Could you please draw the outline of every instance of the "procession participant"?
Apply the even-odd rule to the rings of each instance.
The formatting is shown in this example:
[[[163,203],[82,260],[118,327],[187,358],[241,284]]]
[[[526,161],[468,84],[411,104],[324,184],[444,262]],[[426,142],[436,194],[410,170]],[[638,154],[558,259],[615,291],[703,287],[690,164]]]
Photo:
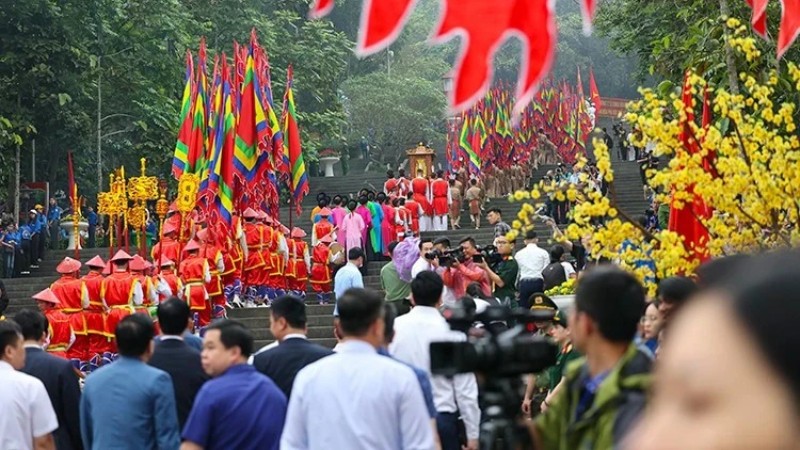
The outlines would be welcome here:
[[[403,240],[406,235],[411,235],[412,231],[413,219],[411,212],[406,207],[406,201],[402,196],[393,202],[398,218],[396,228],[396,237],[398,242]]]
[[[85,371],[89,358],[89,339],[86,321],[82,310],[89,306],[89,297],[83,282],[79,278],[81,265],[80,261],[67,257],[55,269],[62,276],[49,287],[60,301],[59,309],[68,317],[76,340],[67,352],[66,356],[77,370]]]
[[[184,249],[187,255],[180,265],[179,270],[184,287],[184,298],[187,302],[195,315],[195,326],[202,329],[210,323],[211,313],[206,286],[212,279],[208,262],[205,258],[200,256],[199,252],[201,248],[197,241],[191,239]]]
[[[175,262],[168,259],[163,259],[161,263],[161,269],[158,276],[159,280],[159,284],[164,284],[168,289],[168,293],[165,291],[159,292],[159,304],[165,301],[172,296],[182,297],[183,293],[183,285],[179,277],[175,272]]]
[[[36,301],[39,308],[48,320],[48,329],[49,341],[46,351],[55,356],[68,359],[67,353],[75,341],[76,337],[72,329],[69,317],[59,309],[60,301],[54,292],[49,288],[39,292],[32,297]]]
[[[174,261],[178,261],[180,253],[181,244],[177,241],[176,236],[178,229],[174,223],[167,222],[164,226],[163,233],[163,237],[160,242],[156,243],[151,250],[151,257],[158,265],[160,259],[169,259]]]
[[[332,280],[330,264],[336,257],[330,251],[329,247],[333,240],[329,234],[319,239],[320,240],[313,247],[311,257],[312,266],[311,264],[310,282],[312,289],[316,293],[319,304],[326,304],[330,301],[330,297],[332,292]]]
[[[420,232],[432,231],[432,219],[431,217],[433,212],[430,203],[431,198],[430,181],[424,177],[424,172],[422,169],[418,169],[416,178],[412,179],[411,186],[414,197],[414,201],[419,204],[422,210],[422,214],[419,220],[420,225],[419,226]]]
[[[348,208],[350,211],[344,218],[340,227],[339,244],[342,244],[345,248],[345,252],[349,251],[350,248],[362,248],[364,235],[366,229],[366,225],[362,216],[355,212],[357,203],[352,199],[348,204]]]
[[[134,308],[136,312],[147,314],[149,317],[149,307],[157,305],[158,297],[155,286],[150,278],[145,272],[147,271],[147,263],[140,255],[134,255],[129,264],[129,269],[131,273],[139,282],[142,288],[143,294],[143,301],[140,306]]]
[[[391,198],[385,197],[382,202],[383,216],[383,221],[381,222],[382,234],[382,254],[387,257],[390,256],[389,246],[392,242],[396,242],[396,226],[398,222],[397,212],[391,203]]]
[[[243,262],[247,257],[247,245],[244,232],[238,215],[234,215],[230,232],[228,232],[228,228],[222,221],[218,225],[218,236],[224,236],[224,244],[225,251],[223,255],[225,263],[225,269],[221,274],[224,293],[227,303],[237,307],[244,306],[241,300],[242,288],[242,270]]]
[[[312,223],[318,222],[320,218],[319,211],[324,208],[327,208],[330,203],[330,199],[325,193],[320,193],[317,197],[318,202],[316,206],[312,210],[310,218]]]
[[[85,371],[92,372],[101,366],[103,354],[110,351],[109,338],[106,333],[105,324],[107,307],[103,302],[101,293],[103,280],[102,272],[106,264],[100,256],[95,256],[84,264],[89,267],[89,272],[81,280],[85,288],[88,299],[88,306],[84,307],[83,314],[86,322],[88,338],[88,364]]]
[[[387,180],[384,184],[384,188],[383,192],[388,196],[395,196],[399,195],[399,186],[398,181],[395,177],[393,170],[388,170],[386,174],[387,174]]]
[[[453,230],[460,229],[460,222],[462,207],[462,197],[461,188],[456,185],[457,181],[452,175],[449,181],[449,188],[451,201],[449,209],[450,220]]]
[[[330,222],[335,226],[340,226],[343,219],[347,212],[345,207],[346,203],[346,198],[342,196],[337,194],[333,200],[333,207],[334,208],[330,209],[331,213],[329,219]]]
[[[446,231],[448,228],[447,222],[449,210],[452,203],[452,199],[448,182],[444,179],[442,169],[436,172],[436,179],[431,182],[432,207],[433,213],[433,231]]]
[[[243,227],[245,238],[247,254],[243,268],[243,283],[247,289],[246,306],[253,306],[254,299],[257,297],[261,275],[264,269],[265,263],[262,256],[262,242],[261,233],[256,221],[258,214],[253,208],[248,208],[242,213],[245,220]]]
[[[356,209],[355,212],[361,216],[363,220],[365,226],[361,233],[361,244],[359,248],[366,249],[369,238],[369,234],[372,227],[372,216],[370,211],[367,205],[368,201],[368,197],[364,194],[359,196],[358,201],[359,204]]]
[[[274,297],[270,298],[270,302],[276,298],[285,295],[288,287],[287,281],[285,276],[287,263],[289,258],[288,247],[286,236],[289,232],[288,228],[276,221],[275,222],[270,248],[272,259],[272,269],[270,275],[270,286],[274,291]]]
[[[101,290],[101,297],[104,303],[110,310],[106,319],[105,333],[110,339],[110,350],[103,355],[103,365],[107,364],[116,359],[117,348],[114,336],[117,324],[124,318],[134,313],[134,305],[142,305],[144,295],[142,285],[128,270],[129,263],[132,257],[123,250],[119,250],[111,260],[111,273],[103,280]]]
[[[257,211],[258,217],[257,226],[259,230],[261,241],[261,250],[264,266],[260,274],[258,296],[257,302],[269,304],[275,297],[275,287],[272,281],[272,274],[273,272],[275,248],[273,241],[275,232],[272,227],[274,222],[272,217],[263,210]]]
[[[397,178],[398,194],[399,197],[405,197],[408,192],[411,192],[411,184],[410,180],[406,178],[405,169],[399,169]]]
[[[367,196],[368,200],[367,207],[369,209],[371,217],[371,226],[369,232],[369,241],[366,246],[370,250],[368,260],[376,261],[380,260],[380,256],[382,253],[382,230],[381,226],[383,219],[383,210],[379,203],[375,201],[375,194],[371,191]],[[380,195],[384,195],[382,192]]]
[[[470,186],[465,193],[464,200],[468,202],[471,221],[477,230],[480,228],[481,209],[481,204],[483,195],[481,189],[478,185],[478,180],[474,178],[470,180]]]
[[[291,294],[304,299],[306,296],[306,286],[308,279],[309,270],[311,263],[309,251],[305,241],[302,240],[306,235],[305,231],[295,226],[291,231],[290,238],[287,242],[289,256],[286,271],[288,286]]]
[[[420,204],[414,200],[414,193],[409,192],[402,206],[407,210],[408,220],[406,230],[415,236],[418,236],[420,232],[420,219],[424,213]]]
[[[198,231],[196,236],[200,243],[200,256],[206,259],[208,263],[211,279],[206,285],[206,289],[211,307],[211,318],[216,319],[226,317],[225,310],[226,301],[223,292],[221,278],[221,274],[225,269],[224,259],[221,247],[216,244],[213,234],[208,232],[208,228]]]
[[[312,245],[315,245],[324,236],[330,235],[335,242],[337,238],[334,225],[328,220],[332,213],[332,212],[329,208],[324,208],[319,213],[321,219],[319,222],[312,225]],[[341,221],[339,223],[338,227],[341,227]]]

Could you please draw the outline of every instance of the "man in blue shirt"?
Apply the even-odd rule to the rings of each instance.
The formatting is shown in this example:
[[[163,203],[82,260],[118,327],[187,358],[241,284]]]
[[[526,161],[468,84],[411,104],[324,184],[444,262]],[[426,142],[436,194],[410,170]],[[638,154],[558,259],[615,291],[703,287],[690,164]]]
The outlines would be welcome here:
[[[60,249],[60,221],[63,210],[58,205],[56,199],[51,197],[46,218],[51,240],[51,249]],[[39,256],[41,259],[43,253]]]
[[[169,374],[146,364],[153,352],[154,327],[150,318],[141,314],[134,314],[125,318],[117,325],[115,333],[120,358],[112,364],[105,366],[94,372],[87,378],[80,404],[80,416],[81,434],[85,448],[90,450],[121,449],[177,449],[180,445],[180,436],[173,385]]]
[[[361,248],[355,247],[348,250],[348,263],[338,270],[334,278],[334,290],[336,301],[333,315],[338,317],[338,300],[349,288],[364,288],[363,279],[360,268],[363,264],[365,256],[364,252]]]
[[[98,215],[94,210],[92,206],[88,206],[86,211],[86,218],[88,225],[88,237],[87,246],[90,248],[94,248],[96,245],[95,238],[96,234],[96,230],[98,223]]]
[[[15,269],[15,257],[20,245],[20,238],[18,233],[14,228],[14,224],[9,224],[4,232],[2,236],[2,244],[4,268],[4,278],[12,278],[18,275]]]
[[[39,268],[38,264],[43,254],[42,245],[43,247],[44,237],[42,231],[44,229],[40,219],[41,215],[40,210],[31,210],[29,213],[29,218],[27,224],[29,234],[30,244],[28,251],[28,262],[31,268]],[[41,204],[36,206],[41,208]]]
[[[18,233],[20,241],[19,251],[16,254],[16,259],[15,263],[20,274],[26,275],[30,273],[30,269],[32,262],[33,254],[35,250],[33,244],[32,237],[33,239],[32,225],[27,224],[23,224],[18,227]]]
[[[254,367],[246,363],[253,350],[254,343],[252,333],[239,322],[222,319],[206,328],[202,358],[203,369],[214,378],[203,385],[196,398],[182,435],[184,441],[180,450],[224,450],[228,449],[247,450],[278,450],[287,408],[287,397],[269,378],[256,371]]]

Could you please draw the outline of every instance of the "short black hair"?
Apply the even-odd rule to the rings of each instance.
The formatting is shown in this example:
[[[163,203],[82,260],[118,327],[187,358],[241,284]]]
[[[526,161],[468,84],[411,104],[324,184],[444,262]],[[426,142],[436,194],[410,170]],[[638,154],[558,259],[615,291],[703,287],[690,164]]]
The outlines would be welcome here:
[[[306,307],[303,300],[293,295],[284,295],[277,298],[272,302],[270,311],[274,319],[280,318],[284,318],[291,328],[301,329],[305,328],[307,323]]]
[[[439,237],[441,238],[437,238],[434,242],[434,245],[442,245],[446,247],[446,248],[450,248],[451,242],[449,238],[443,237]]]
[[[476,247],[476,243],[475,239],[471,236],[467,236],[459,241],[459,244],[469,243],[472,247]]]
[[[483,291],[480,283],[476,282],[472,282],[467,285],[466,292],[467,296],[475,298],[485,299],[485,295]]]
[[[157,315],[161,329],[163,334],[176,336],[181,335],[186,331],[188,322],[191,315],[190,307],[186,302],[173,295],[165,301],[160,303],[157,308]]]
[[[495,207],[496,208],[492,208],[486,213],[494,213],[500,216],[502,216],[502,212],[500,209]]]
[[[24,340],[39,341],[48,329],[46,316],[39,311],[27,308],[20,310],[14,317],[14,321],[19,325]]]
[[[411,282],[411,289],[414,303],[419,306],[427,306],[432,307],[437,305],[441,298],[444,286],[442,278],[436,272],[430,271],[421,271]]]
[[[686,302],[698,289],[694,281],[686,277],[678,276],[674,276],[663,279],[659,283],[657,289],[657,298],[663,302],[678,308],[682,307]]]
[[[345,336],[352,336],[356,337],[365,335],[375,321],[381,319],[383,311],[383,298],[377,293],[371,290],[360,288],[352,288],[345,291],[341,298],[337,299],[338,304],[339,322],[341,332]]]
[[[526,240],[530,240],[537,239],[538,237],[538,235],[535,230],[531,229],[527,231],[526,230],[525,239]]]
[[[424,243],[433,243],[433,240],[430,238],[421,238],[418,246],[421,251]]]
[[[632,274],[612,265],[602,265],[587,271],[578,284],[575,293],[575,306],[577,311],[584,312],[596,322],[601,335],[607,340],[613,342],[629,342],[634,338],[645,303],[645,292],[643,286]]]
[[[124,318],[117,324],[115,331],[115,336],[119,354],[123,356],[137,358],[146,353],[154,337],[155,333],[153,322],[148,316],[136,313]]]
[[[397,309],[395,305],[389,301],[384,304],[384,309],[383,316],[385,329],[384,330],[384,339],[386,343],[390,343],[394,337],[394,324],[395,320],[398,315]]]
[[[4,321],[0,321],[0,358],[4,355],[7,347],[12,346],[16,346],[21,338],[22,330],[18,324],[11,320],[6,320]]]
[[[558,244],[556,244],[551,247],[549,252],[551,261],[551,263],[558,262],[560,262],[561,259],[565,252],[565,251],[562,245]]]
[[[217,329],[220,333],[220,340],[223,346],[227,349],[238,346],[243,357],[247,358],[253,353],[254,339],[250,330],[241,323],[237,321],[228,319],[223,319],[213,323],[206,328],[206,332]]]
[[[723,283],[728,276],[747,264],[753,258],[747,254],[735,254],[728,256],[713,259],[699,266],[696,271],[698,282],[701,288],[706,289],[712,288]]]
[[[388,244],[388,251],[390,256],[392,256],[395,248],[396,248],[399,243],[398,241],[393,241]]]
[[[361,248],[357,247],[355,247],[348,250],[348,260],[352,261],[364,257],[364,252]]]

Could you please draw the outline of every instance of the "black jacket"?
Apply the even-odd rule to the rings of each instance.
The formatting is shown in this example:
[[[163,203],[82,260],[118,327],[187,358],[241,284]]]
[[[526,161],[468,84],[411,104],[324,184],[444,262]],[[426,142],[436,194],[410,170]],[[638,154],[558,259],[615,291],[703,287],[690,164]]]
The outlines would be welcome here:
[[[83,449],[80,432],[79,417],[80,390],[78,376],[70,361],[49,354],[39,348],[27,347],[26,352],[26,362],[22,371],[41,380],[45,387],[57,417],[59,427],[53,434],[56,448],[60,450],[74,450]]]
[[[306,366],[322,358],[333,354],[332,350],[300,338],[291,338],[283,341],[276,347],[255,356],[253,364],[256,369],[274,381],[289,399],[291,394],[292,386],[297,373]]]
[[[177,409],[178,422],[182,430],[186,423],[197,393],[208,378],[202,367],[200,353],[181,340],[173,339],[166,339],[158,342],[148,364],[168,373],[172,380]]]

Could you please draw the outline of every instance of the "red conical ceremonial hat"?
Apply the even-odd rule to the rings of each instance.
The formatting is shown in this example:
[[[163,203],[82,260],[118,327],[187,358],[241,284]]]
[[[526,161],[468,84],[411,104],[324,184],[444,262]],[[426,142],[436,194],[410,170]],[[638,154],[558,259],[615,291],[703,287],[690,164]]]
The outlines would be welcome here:
[[[123,250],[120,249],[114,256],[111,260],[111,262],[119,262],[128,261],[132,259],[132,257],[127,253]]]
[[[196,233],[196,238],[202,241],[206,241],[208,236],[208,230],[207,228],[203,228]]]
[[[300,228],[298,227],[294,227],[291,231],[291,237],[294,238],[302,238],[307,236],[306,232]]]
[[[175,223],[171,222],[167,222],[164,226],[163,232],[166,236],[166,234],[175,233],[179,230],[178,229]]]
[[[244,211],[242,216],[246,219],[253,219],[258,218],[258,213],[254,210],[252,208],[248,208]]]
[[[86,266],[96,268],[103,268],[107,265],[99,255],[97,255],[95,256],[85,263]]]
[[[326,207],[321,209],[320,210],[318,213],[320,216],[330,216],[332,215],[332,211],[328,208]]]
[[[70,274],[79,271],[82,265],[79,261],[66,256],[62,262],[57,265],[56,271],[60,274]]]
[[[56,305],[60,304],[60,302],[56,295],[52,291],[49,287],[43,290],[32,296],[33,299],[50,303]]]
[[[329,234],[319,239],[320,242],[329,244],[333,242],[333,239],[331,235]]]
[[[166,267],[170,266],[175,265],[175,262],[167,258],[165,258],[160,262],[161,267]]]
[[[192,251],[198,251],[200,248],[200,246],[196,240],[192,240],[187,243],[187,244],[183,250],[187,252]]]
[[[137,255],[135,255],[131,260],[129,264],[129,269],[132,271],[142,271],[146,270],[146,266],[145,261],[141,256]]]
[[[281,234],[287,235],[291,232],[290,231],[285,225],[281,224],[279,224]]]

